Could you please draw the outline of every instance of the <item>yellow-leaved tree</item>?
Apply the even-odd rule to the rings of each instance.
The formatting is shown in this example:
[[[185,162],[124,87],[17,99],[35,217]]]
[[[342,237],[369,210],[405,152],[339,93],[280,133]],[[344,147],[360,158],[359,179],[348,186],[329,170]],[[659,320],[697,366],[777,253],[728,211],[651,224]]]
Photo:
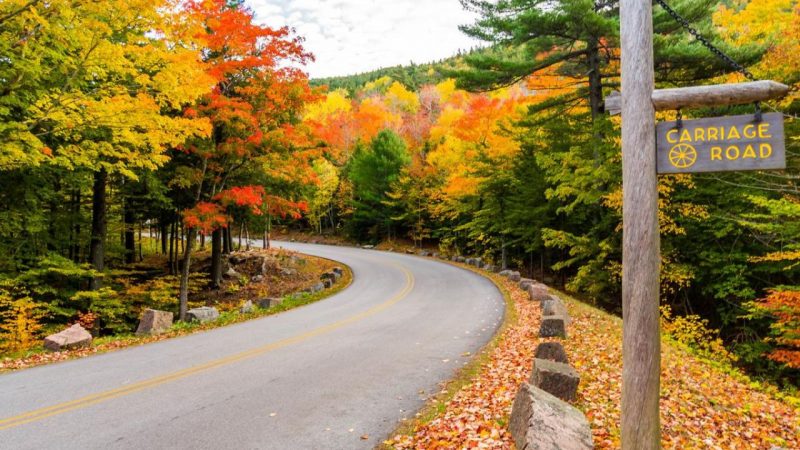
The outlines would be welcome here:
[[[767,46],[766,55],[751,70],[756,77],[772,79],[794,86],[789,95],[782,101],[786,106],[800,97],[800,3],[796,0],[767,0],[749,1],[739,0],[728,6],[723,4],[713,17],[723,37],[734,45],[741,46],[754,43]]]
[[[210,90],[214,81],[205,72],[195,40],[197,25],[189,23],[174,0],[112,0],[101,2],[84,0],[20,1],[10,0],[0,5],[0,57],[15,64],[0,64],[0,79],[9,81],[0,90],[0,171],[48,163],[63,170],[84,172],[93,176],[93,217],[89,259],[96,270],[103,270],[106,226],[106,186],[110,177],[137,179],[137,171],[157,169],[167,161],[166,150],[183,145],[188,136],[209,134],[210,123],[205,119],[184,116],[183,108]],[[97,278],[92,287],[100,286]]]
[[[312,194],[309,196],[307,217],[309,221],[318,233],[322,234],[322,224],[326,217],[330,215],[333,197],[339,185],[339,177],[335,166],[330,162],[324,159],[319,159],[313,162],[312,167],[316,175],[318,183],[312,187]]]

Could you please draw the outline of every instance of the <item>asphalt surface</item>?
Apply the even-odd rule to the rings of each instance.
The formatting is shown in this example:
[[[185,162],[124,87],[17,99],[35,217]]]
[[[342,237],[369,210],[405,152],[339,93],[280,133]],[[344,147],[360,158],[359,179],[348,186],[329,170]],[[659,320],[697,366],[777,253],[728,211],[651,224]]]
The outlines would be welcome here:
[[[503,317],[502,296],[491,282],[468,271],[432,260],[405,255],[341,247],[276,243],[287,248],[340,261],[353,269],[354,281],[349,288],[325,300],[276,315],[174,339],[81,359],[0,375],[0,449],[153,449],[170,448],[193,449],[370,449],[387,437],[402,418],[411,418],[442,380],[446,380],[492,337]]]

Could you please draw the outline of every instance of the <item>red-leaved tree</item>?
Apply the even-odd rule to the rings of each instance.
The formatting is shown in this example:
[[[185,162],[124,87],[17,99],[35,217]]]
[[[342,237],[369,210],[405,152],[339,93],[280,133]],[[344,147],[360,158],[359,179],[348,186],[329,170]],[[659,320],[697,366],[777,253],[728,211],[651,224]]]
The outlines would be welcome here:
[[[185,6],[188,16],[199,25],[199,33],[193,37],[203,43],[202,53],[208,74],[216,81],[212,91],[192,108],[186,110],[186,116],[207,118],[213,124],[210,138],[193,140],[183,148],[185,164],[177,173],[191,180],[194,190],[193,203],[184,210],[184,225],[187,231],[187,241],[182,260],[180,298],[180,319],[185,319],[192,248],[198,232],[212,235],[212,285],[219,287],[221,280],[221,230],[230,224],[227,208],[234,206],[248,206],[261,211],[267,194],[262,186],[251,186],[245,175],[281,169],[270,165],[269,161],[282,161],[302,168],[306,152],[297,151],[293,139],[293,124],[303,106],[313,95],[305,73],[298,68],[313,57],[302,48],[300,38],[293,36],[289,28],[273,28],[255,23],[253,13],[239,1],[213,0],[190,0]]]

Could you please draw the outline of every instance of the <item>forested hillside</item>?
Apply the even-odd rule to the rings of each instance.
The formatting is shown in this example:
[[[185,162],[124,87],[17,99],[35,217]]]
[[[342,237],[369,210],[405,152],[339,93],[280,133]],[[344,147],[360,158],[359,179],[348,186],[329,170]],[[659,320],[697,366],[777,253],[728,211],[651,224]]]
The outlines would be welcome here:
[[[309,82],[313,86],[324,86],[329,90],[335,90],[342,89],[351,94],[356,92],[367,83],[386,77],[399,82],[412,89],[417,89],[422,86],[428,84],[434,84],[441,81],[443,77],[437,69],[439,64],[422,64],[420,65],[398,66],[380,69],[355,75],[313,79]]]
[[[309,81],[301,67],[311,56],[289,29],[255,25],[252,13],[240,1],[189,1],[176,10],[170,1],[53,1],[45,3],[11,0],[0,3],[0,309],[3,320],[0,341],[7,351],[24,351],[35,338],[89,314],[96,334],[127,332],[142,308],[130,291],[131,269],[150,253],[162,253],[165,274],[157,297],[182,317],[196,290],[222,288],[222,254],[231,251],[236,237],[266,238],[275,226],[369,243],[406,241],[454,254],[472,254],[565,287],[579,297],[620,313],[621,243],[621,166],[619,117],[606,114],[603,100],[619,87],[619,22],[617,2],[506,0],[499,3],[463,0],[482,17],[463,31],[486,42],[486,49],[436,63],[390,68],[359,75]],[[666,176],[659,177],[663,305],[672,315],[692,317],[671,330],[675,338],[704,349],[719,334],[740,365],[786,385],[800,379],[800,196],[797,186],[800,156],[800,5],[796,0],[674,0],[669,3],[716,46],[761,79],[772,79],[793,87],[788,98],[761,107],[785,113],[788,167],[785,171]],[[654,7],[656,81],[660,88],[745,80],[741,73],[699,43],[658,6]],[[750,106],[683,111],[683,118],[755,113]],[[201,267],[193,262],[201,245],[209,264]],[[659,120],[675,119],[675,112],[659,113]]]
[[[383,68],[363,73],[323,78],[316,78],[309,80],[312,86],[324,86],[328,91],[342,89],[352,94],[359,90],[366,84],[382,78],[387,78],[399,82],[411,90],[416,90],[426,85],[436,84],[446,79],[448,68],[463,65],[464,59],[467,55],[474,55],[486,50],[473,49],[466,52],[459,51],[455,56],[434,62],[419,64],[409,63],[411,64]]]
[[[330,90],[325,99],[308,109],[305,118],[332,154],[330,201],[316,198],[311,205],[325,205],[326,217],[311,213],[314,229],[342,232],[363,243],[402,237],[457,253],[479,254],[501,264],[521,268],[533,275],[564,284],[568,289],[612,311],[621,312],[621,157],[619,143],[619,120],[604,113],[603,100],[619,85],[618,15],[614,5],[592,13],[583,2],[561,1],[555,10],[524,10],[529,1],[508,1],[496,7],[468,1],[485,18],[463,31],[487,41],[487,50],[448,60],[427,69],[438,73],[442,80],[426,84],[417,66],[329,80]],[[798,169],[798,90],[797,38],[800,10],[795,1],[731,2],[710,1],[669,3],[717,47],[746,66],[757,78],[772,79],[794,86],[789,98],[763,107],[785,112],[788,169],[780,172],[700,174],[660,177],[660,218],[662,237],[662,305],[679,316],[693,316],[709,330],[674,329],[687,340],[713,340],[717,328],[740,363],[759,373],[790,380],[798,376],[798,282],[796,217],[800,210],[794,178]],[[659,87],[744,81],[745,77],[697,42],[665,10],[655,7],[656,78]],[[684,117],[755,113],[750,106],[683,111]],[[675,111],[658,115],[660,120],[674,119]],[[402,139],[388,139],[385,128]],[[578,17],[593,17],[589,24]]]

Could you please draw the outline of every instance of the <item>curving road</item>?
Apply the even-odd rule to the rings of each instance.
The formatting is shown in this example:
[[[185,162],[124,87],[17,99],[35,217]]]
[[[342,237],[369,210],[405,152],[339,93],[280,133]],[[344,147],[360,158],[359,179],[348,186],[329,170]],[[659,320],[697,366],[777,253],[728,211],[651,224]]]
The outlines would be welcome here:
[[[341,449],[371,448],[387,437],[403,417],[412,417],[440,381],[450,378],[459,367],[495,333],[503,314],[502,296],[491,282],[468,271],[428,259],[397,254],[340,247],[278,243],[287,248],[340,261],[354,269],[353,285],[326,300],[281,314],[187,336],[92,357],[0,375],[0,448],[39,449],[53,448],[132,449],[178,448]]]

